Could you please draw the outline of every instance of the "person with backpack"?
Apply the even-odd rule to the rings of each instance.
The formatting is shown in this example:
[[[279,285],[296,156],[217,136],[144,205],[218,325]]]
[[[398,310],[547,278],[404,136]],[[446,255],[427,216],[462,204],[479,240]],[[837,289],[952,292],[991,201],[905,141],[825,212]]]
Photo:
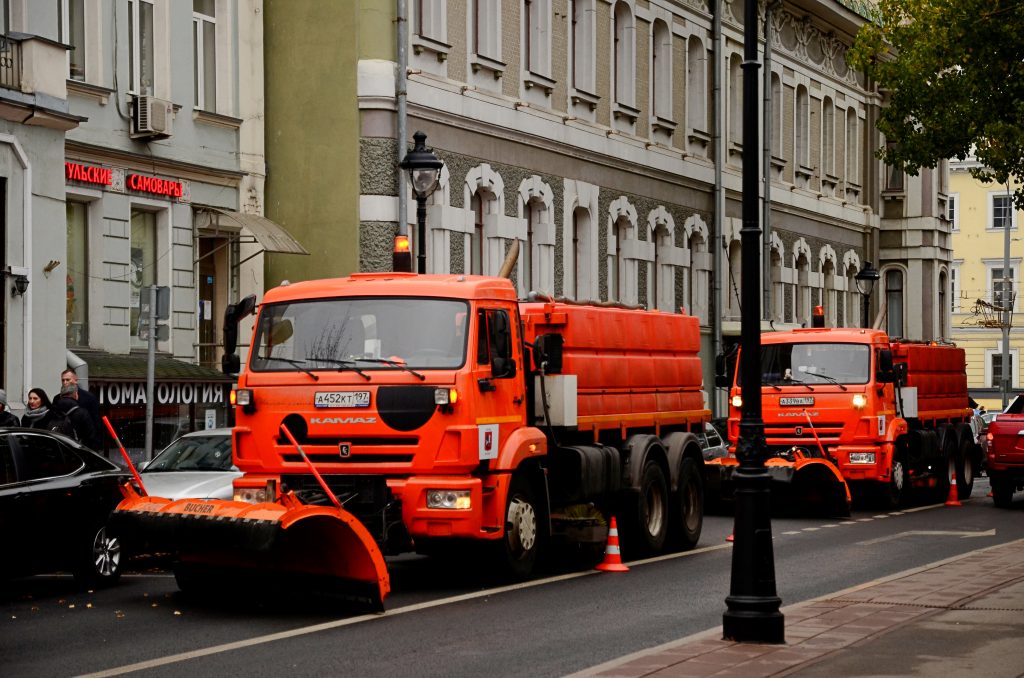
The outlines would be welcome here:
[[[89,414],[78,403],[77,384],[67,384],[61,388],[60,396],[53,403],[51,409],[53,413],[51,420],[50,430],[63,434],[93,449],[98,450],[100,445],[99,436],[93,425]]]
[[[7,396],[5,391],[0,388],[0,427],[20,426],[20,422],[18,419],[8,408]]]
[[[27,408],[21,419],[21,426],[27,428],[32,428],[49,429],[52,416],[51,408],[52,404],[45,390],[38,388],[30,389],[26,400]]]

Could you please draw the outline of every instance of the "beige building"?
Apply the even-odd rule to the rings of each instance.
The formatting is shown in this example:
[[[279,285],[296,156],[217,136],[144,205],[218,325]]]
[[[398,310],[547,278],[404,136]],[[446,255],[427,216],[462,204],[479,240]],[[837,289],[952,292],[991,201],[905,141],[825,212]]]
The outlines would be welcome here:
[[[1003,325],[1005,321],[1000,309],[1012,308],[1009,354],[1010,381],[1008,391],[1011,398],[1020,388],[1020,350],[1024,343],[1017,328],[1024,320],[1018,295],[1022,256],[1024,252],[1018,226],[1024,214],[1012,208],[1012,193],[1019,184],[1013,183],[1009,186],[983,183],[971,176],[969,170],[978,164],[971,159],[950,163],[949,217],[953,231],[954,258],[951,268],[951,285],[952,338],[967,351],[968,381],[973,397],[993,412],[1002,408]],[[1006,224],[1010,226],[1009,275],[1004,272]]]

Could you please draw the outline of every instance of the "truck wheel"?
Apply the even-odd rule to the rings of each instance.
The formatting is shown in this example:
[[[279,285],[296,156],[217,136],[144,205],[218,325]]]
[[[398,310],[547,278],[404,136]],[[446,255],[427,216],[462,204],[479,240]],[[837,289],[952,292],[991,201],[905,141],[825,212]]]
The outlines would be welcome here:
[[[889,484],[882,490],[882,502],[885,508],[895,509],[901,506],[905,501],[907,490],[907,471],[904,457],[902,453],[898,452],[893,454]]]
[[[624,531],[623,538],[633,555],[651,555],[659,553],[664,549],[668,530],[668,513],[669,501],[666,478],[661,466],[651,458],[645,462],[640,479],[639,491],[633,495],[625,508],[627,529]]]
[[[994,505],[998,508],[1007,509],[1011,508],[1014,489],[1013,481],[1008,480],[1001,477],[990,474],[990,481]]]
[[[495,555],[500,568],[507,577],[517,580],[525,579],[531,574],[537,559],[541,537],[539,513],[532,485],[524,475],[514,474],[510,485],[507,503],[504,537],[493,544],[497,551]]]
[[[966,440],[961,445],[958,458],[958,463],[959,467],[956,473],[958,499],[963,500],[968,499],[972,495],[977,470],[974,463],[976,459],[974,446],[970,441]]]
[[[96,587],[112,585],[119,580],[122,570],[122,547],[119,538],[109,535],[104,525],[100,526],[91,541],[87,550],[80,556],[79,563],[74,572],[75,579],[83,585]]]
[[[670,523],[672,544],[683,550],[692,550],[697,544],[701,535],[704,509],[703,484],[696,462],[690,458],[684,458],[681,464],[677,491],[673,497],[673,511]]]

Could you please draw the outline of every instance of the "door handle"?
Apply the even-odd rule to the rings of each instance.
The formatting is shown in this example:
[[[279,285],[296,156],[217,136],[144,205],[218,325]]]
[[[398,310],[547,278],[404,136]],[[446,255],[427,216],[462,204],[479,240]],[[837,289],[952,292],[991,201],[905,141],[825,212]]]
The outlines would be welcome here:
[[[480,391],[485,393],[490,392],[496,391],[496,387],[493,382],[491,378],[478,378],[478,384]]]

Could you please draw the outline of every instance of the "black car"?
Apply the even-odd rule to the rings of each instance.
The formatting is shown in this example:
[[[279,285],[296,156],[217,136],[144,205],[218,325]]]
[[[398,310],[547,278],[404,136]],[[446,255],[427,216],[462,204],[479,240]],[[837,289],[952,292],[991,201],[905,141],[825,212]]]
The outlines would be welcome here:
[[[0,433],[0,533],[3,537],[5,557],[0,560],[0,576],[7,577],[69,569],[82,584],[92,586],[111,584],[119,579],[122,568],[122,554],[119,540],[108,535],[105,527],[111,511],[123,499],[119,486],[130,477],[114,464],[76,442],[59,434],[37,429],[1,428]]]

